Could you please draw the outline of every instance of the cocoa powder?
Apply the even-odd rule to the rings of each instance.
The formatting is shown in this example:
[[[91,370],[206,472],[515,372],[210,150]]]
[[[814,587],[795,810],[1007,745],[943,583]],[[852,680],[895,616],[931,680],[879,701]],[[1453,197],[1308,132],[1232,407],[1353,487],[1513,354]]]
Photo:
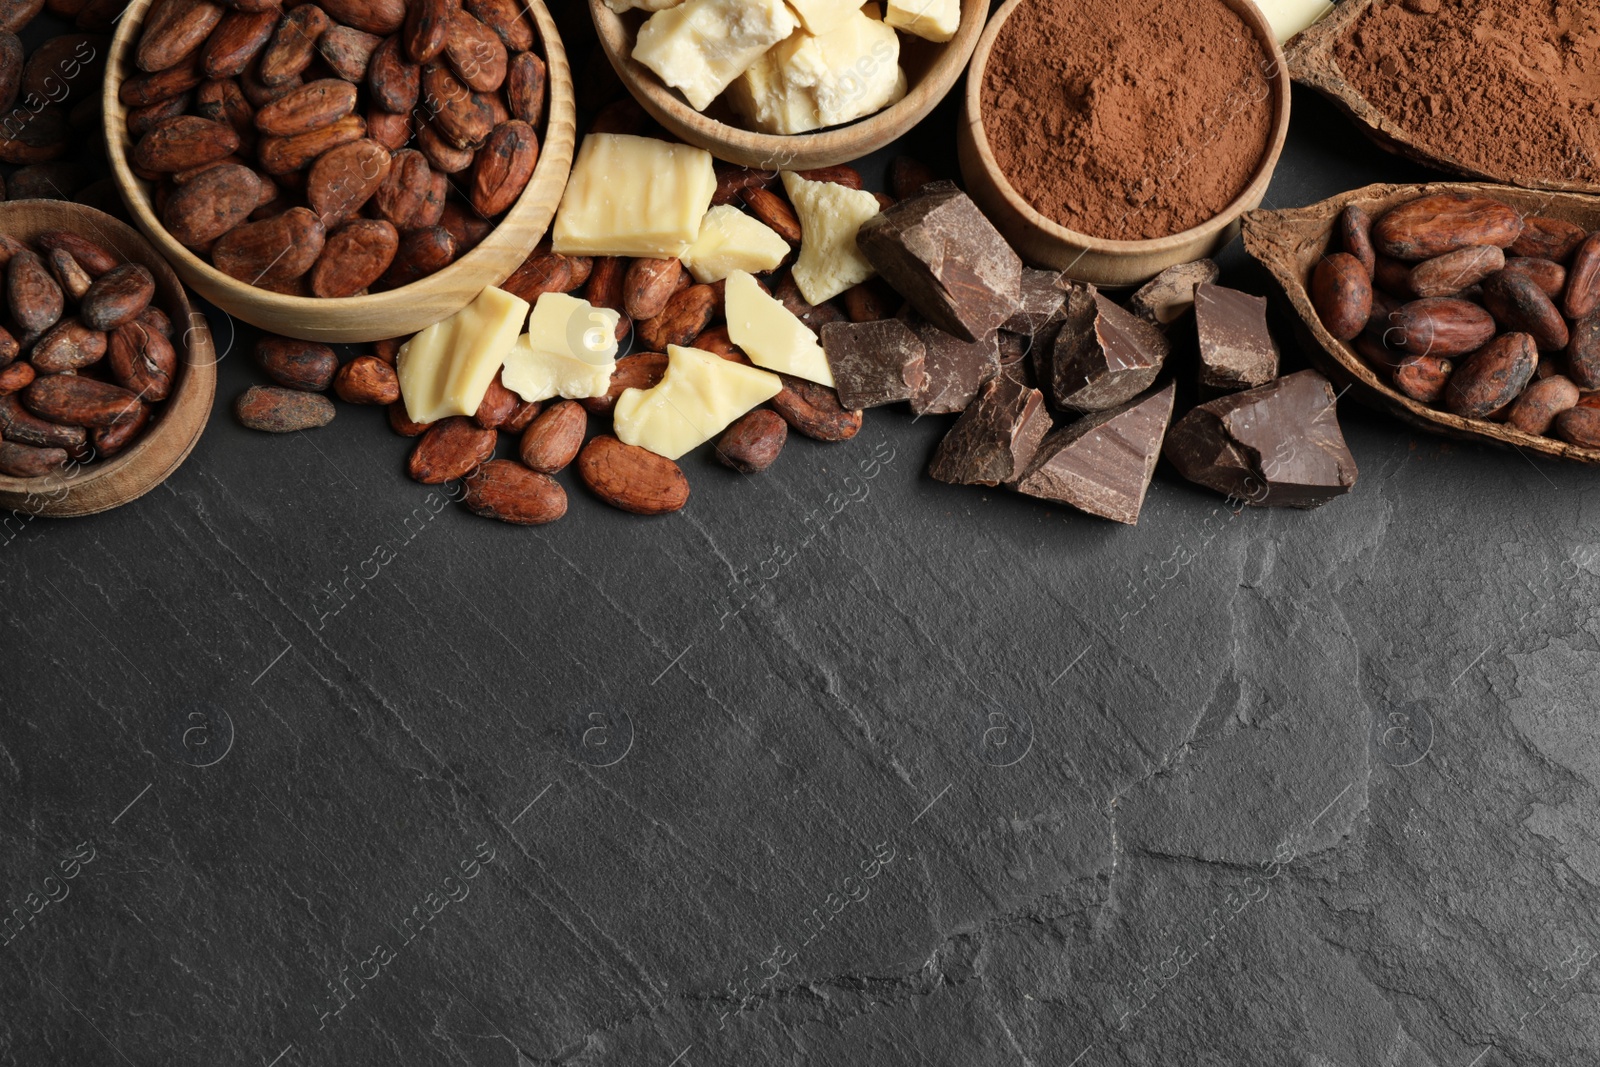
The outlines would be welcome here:
[[[1445,154],[1486,171],[1569,181],[1600,181],[1600,9],[1590,0],[1408,0],[1376,4],[1356,20],[1334,53],[1346,78],[1369,102],[1407,130],[1418,147]]]
[[[1000,32],[988,62],[981,98],[990,148],[1016,191],[1043,215],[1084,234],[1105,239],[1155,239],[1189,229],[1218,215],[1248,187],[1269,147],[1273,123],[1272,80],[1281,74],[1244,20],[1220,0],[1189,0],[1179,5],[1160,0],[1036,0],[1017,9]]]

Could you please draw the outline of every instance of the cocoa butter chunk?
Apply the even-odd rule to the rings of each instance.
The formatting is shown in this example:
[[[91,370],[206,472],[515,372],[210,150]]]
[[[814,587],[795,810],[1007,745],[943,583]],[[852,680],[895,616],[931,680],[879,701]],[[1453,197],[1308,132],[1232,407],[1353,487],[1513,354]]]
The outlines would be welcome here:
[[[1002,324],[1002,328],[1013,333],[1035,338],[1053,324],[1058,325],[1066,297],[1066,282],[1061,272],[1024,268],[1020,279],[1020,304],[1017,311]]]
[[[1043,394],[1006,375],[986,383],[975,402],[965,411],[940,444],[929,468],[930,477],[946,483],[993,486],[1013,481],[1023,473],[1051,428],[1051,419],[1045,407]]]
[[[1076,285],[1069,291],[1063,325],[1054,345],[1047,350],[1036,350],[1038,380],[1055,406],[1068,412],[1090,413],[1120,406],[1151,387],[1171,352],[1171,344],[1160,329],[1126,311],[1089,285]]]
[[[1069,504],[1089,514],[1130,525],[1137,523],[1174,408],[1175,384],[1112,409],[1087,416],[1046,438],[1015,488],[1026,495]]]
[[[824,326],[821,335],[822,345],[842,407],[851,410],[869,408],[912,398],[923,385],[927,377],[925,367],[926,347],[910,327],[900,320],[889,319],[859,323],[832,323]]]
[[[925,349],[924,378],[921,386],[910,396],[911,408],[916,415],[959,413],[970,405],[983,385],[997,375],[1000,369],[998,331],[992,332],[981,341],[970,343],[941,329],[913,311],[903,313],[902,320],[918,337]]]
[[[1279,352],[1267,326],[1267,299],[1208,283],[1198,287],[1194,296],[1200,355],[1200,382],[1203,387],[1230,391],[1261,386],[1278,376]]]
[[[1326,378],[1309,369],[1284,377],[1255,389],[1230,395],[1199,406],[1171,426],[1163,453],[1184,478],[1229,496],[1233,501],[1258,506],[1316,507],[1350,491],[1357,479],[1357,466],[1346,445],[1337,420],[1334,391]]]
[[[857,246],[870,263],[923,317],[970,344],[990,335],[1021,308],[1022,261],[967,195],[945,184],[900,203],[863,223],[857,235]]]
[[[1203,259],[1168,268],[1135,293],[1127,305],[1133,314],[1159,325],[1167,325],[1176,321],[1195,305],[1197,288],[1215,283],[1220,275],[1220,268],[1213,260]]]

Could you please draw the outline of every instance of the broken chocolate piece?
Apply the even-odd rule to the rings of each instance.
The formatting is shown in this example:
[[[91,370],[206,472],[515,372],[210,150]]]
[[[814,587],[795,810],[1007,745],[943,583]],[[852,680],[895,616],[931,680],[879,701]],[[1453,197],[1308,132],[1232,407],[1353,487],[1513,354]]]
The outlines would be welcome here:
[[[1004,375],[985,384],[977,400],[969,406],[938,447],[928,471],[931,477],[947,483],[995,486],[1016,479],[1027,467],[1052,425],[1041,393]]]
[[[1163,453],[1186,479],[1228,495],[1232,501],[1259,506],[1316,507],[1351,490],[1359,473],[1338,426],[1334,392],[1328,380],[1313,370],[1292,374],[1250,391],[1237,393],[1200,405],[1171,427]]]
[[[982,386],[997,375],[1000,369],[998,339],[998,331],[992,332],[982,341],[970,344],[945,331],[909,309],[900,317],[915,333],[925,347],[925,379],[922,385],[910,398],[912,411],[917,415],[960,413],[970,405]]]
[[[1196,290],[1195,305],[1200,351],[1200,384],[1205,388],[1230,391],[1261,386],[1278,376],[1279,351],[1268,329],[1266,315],[1267,301],[1235,290],[1205,283]]]
[[[1172,348],[1165,334],[1147,321],[1137,318],[1098,292],[1092,285],[1074,285],[1069,291],[1063,325],[1055,343],[1048,352],[1036,351],[1036,371],[1052,402],[1062,410],[1085,413],[1106,410],[1125,403],[1152,386]]]
[[[832,323],[824,326],[821,333],[822,344],[842,406],[847,409],[865,409],[911,398],[926,383],[925,345],[905,322],[895,319],[858,323]]]
[[[1128,305],[1131,312],[1156,324],[1165,326],[1175,322],[1194,306],[1197,288],[1202,285],[1215,283],[1221,270],[1213,260],[1203,259],[1168,268],[1133,295]]]
[[[1029,337],[1001,329],[997,336],[998,353],[1000,364],[1004,367],[1023,362],[1031,347],[1031,341]]]
[[[1001,325],[1003,329],[1027,336],[1036,336],[1054,320],[1058,322],[1066,299],[1066,282],[1060,272],[1024,268],[1021,275],[1020,292],[1021,303],[1017,311]]]
[[[1021,303],[1022,260],[967,195],[951,186],[936,186],[867,220],[858,231],[857,248],[890,284],[925,318],[969,344],[989,336],[1017,311]]]
[[[1093,515],[1132,525],[1137,523],[1174,407],[1175,384],[1168,384],[1163,390],[1145,395],[1115,409],[1088,416],[1047,437],[1015,489],[1028,495],[1068,504]]]

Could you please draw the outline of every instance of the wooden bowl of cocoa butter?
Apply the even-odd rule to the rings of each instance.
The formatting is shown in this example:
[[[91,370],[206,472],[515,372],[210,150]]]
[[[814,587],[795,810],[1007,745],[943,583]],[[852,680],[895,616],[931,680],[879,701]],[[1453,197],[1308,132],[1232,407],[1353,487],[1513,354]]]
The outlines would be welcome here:
[[[131,162],[133,143],[127,128],[129,109],[121,100],[122,82],[139,72],[134,59],[147,17],[157,0],[130,0],[110,45],[102,102],[108,153],[117,187],[136,225],[171,263],[174,270],[192,289],[229,314],[270,332],[325,343],[360,343],[411,335],[458,312],[488,287],[500,284],[520,266],[547,232],[569,177],[575,143],[576,112],[570,67],[555,23],[542,0],[514,4],[532,20],[536,47],[542,53],[547,73],[547,97],[536,166],[521,194],[496,224],[474,247],[434,273],[395,288],[345,297],[288,295],[248,284],[223,272],[182,244],[163,226],[149,183],[135,175]]]
[[[1212,93],[1165,67],[1241,44],[1241,39],[1204,39],[1190,4],[1127,4],[1119,0],[1078,0],[1052,8],[1052,0],[1009,0],[992,18],[975,51],[968,75],[964,114],[958,125],[958,158],[970,194],[1028,263],[1062,271],[1072,279],[1111,288],[1141,285],[1169,267],[1214,255],[1238,234],[1240,217],[1262,203],[1285,143],[1290,115],[1290,84],[1283,52],[1269,22],[1252,0],[1202,0],[1216,8],[1214,23],[1244,27],[1258,76],[1242,67],[1247,83],[1264,95],[1254,101],[1241,100],[1237,89]],[[1062,158],[1072,127],[1100,123],[1100,114],[1044,116],[1025,130],[1022,138],[1037,173],[1028,179],[1009,172],[996,149],[985,99],[991,64],[1009,20],[1050,10],[1079,11],[1096,32],[1072,35],[1065,48],[1081,50],[1082,65],[1093,72],[1094,107],[1120,108],[1119,119],[1129,138],[1179,125],[1171,117],[1137,103],[1194,96],[1204,102],[1196,117],[1201,125],[1225,132],[1234,115],[1250,102],[1270,107],[1270,125],[1263,128],[1261,153],[1246,160],[1237,194],[1224,203],[1216,194],[1205,212],[1175,230],[1139,233],[1175,183],[1202,182],[1212,177],[1203,154],[1212,143],[1208,130],[1190,131],[1203,142],[1197,152],[1173,151],[1152,159],[1128,176],[1156,192],[1127,193],[1127,213],[1096,234],[1074,229],[1037,208],[1039,175],[1080,189],[1096,183],[1069,170],[1069,165],[1088,173],[1098,162]],[[1063,96],[1060,47],[1027,33],[1020,21],[1022,70],[995,68],[993,75],[1026,101],[1047,102]],[[1149,56],[1119,56],[1131,29],[1139,35],[1173,35]],[[1108,158],[1124,144],[1101,144]],[[1131,27],[1111,25],[1115,19],[1129,20]]]
[[[55,471],[33,478],[0,476],[0,507],[11,514],[0,516],[1,527],[17,514],[68,517],[99,513],[132,501],[163,483],[189,455],[207,424],[214,398],[218,357],[205,316],[193,310],[181,281],[156,249],[129,226],[95,209],[66,201],[26,200],[0,203],[0,232],[28,246],[42,234],[60,230],[88,239],[121,259],[143,265],[155,279],[155,294],[151,302],[169,319],[178,370],[175,384],[166,398],[154,406],[152,419],[139,438],[113,457],[101,459],[90,454],[71,457]]]

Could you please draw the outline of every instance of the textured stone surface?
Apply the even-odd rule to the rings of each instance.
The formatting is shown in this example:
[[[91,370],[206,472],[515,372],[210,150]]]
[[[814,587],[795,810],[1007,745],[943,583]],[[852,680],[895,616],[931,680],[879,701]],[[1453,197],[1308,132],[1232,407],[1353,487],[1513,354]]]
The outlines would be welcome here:
[[[531,531],[480,520],[402,474],[408,442],[389,433],[382,411],[346,408],[328,429],[273,439],[234,426],[225,402],[252,382],[251,332],[212,314],[224,357],[217,412],[197,454],[144,501],[94,519],[21,523],[0,513],[0,902],[20,906],[85,841],[95,854],[0,952],[0,1063],[644,1067],[781,1064],[1319,1067],[1569,1067],[1591,1061],[1600,1024],[1600,725],[1600,540],[1594,471],[1429,437],[1345,405],[1346,433],[1364,473],[1355,493],[1315,512],[1227,511],[1220,499],[1159,470],[1136,530],[1014,495],[939,485],[920,472],[951,419],[874,411],[857,439],[833,447],[793,438],[770,473],[746,479],[701,454],[685,462],[695,493],[682,515],[639,523],[600,504],[573,482],[567,518]],[[1367,145],[1325,103],[1296,91],[1294,130],[1269,202],[1280,207],[1419,171]],[[936,162],[948,151],[954,104],[940,111],[914,150]],[[1223,258],[1227,284],[1266,291],[1235,245]],[[335,1016],[341,967],[358,995]]]

